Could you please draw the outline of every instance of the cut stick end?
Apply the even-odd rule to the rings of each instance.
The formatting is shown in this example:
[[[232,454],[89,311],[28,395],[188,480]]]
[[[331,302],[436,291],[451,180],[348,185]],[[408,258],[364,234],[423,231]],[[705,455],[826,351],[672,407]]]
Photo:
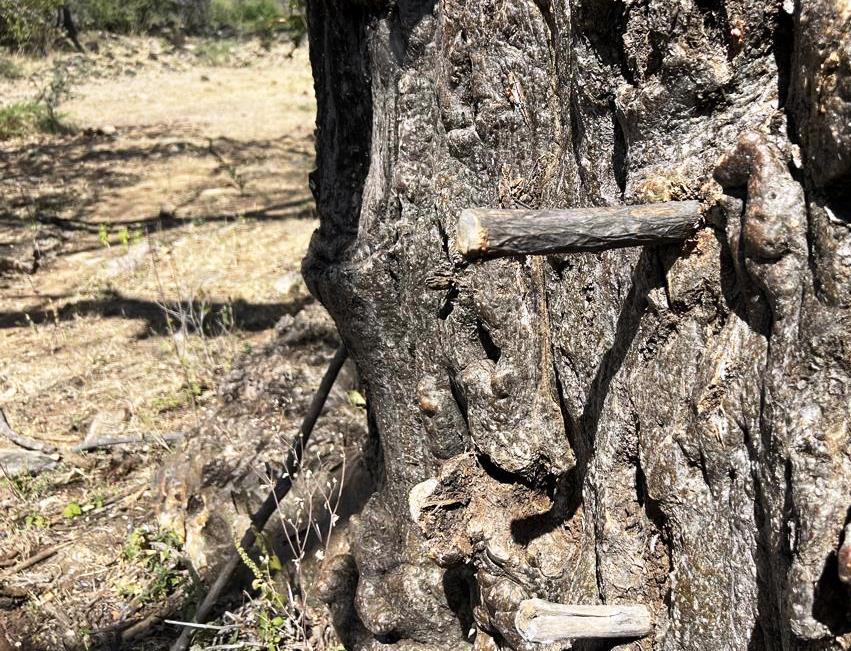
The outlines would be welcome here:
[[[539,643],[546,643],[582,639],[639,638],[646,636],[652,631],[652,619],[649,611],[644,605],[576,605],[552,603],[539,599],[528,599],[521,602],[515,615],[515,628],[525,641]]]
[[[486,252],[487,248],[487,234],[482,224],[480,219],[474,210],[467,209],[462,211],[457,224],[456,242],[456,246],[459,252],[464,256],[470,258],[474,258],[480,256]]]

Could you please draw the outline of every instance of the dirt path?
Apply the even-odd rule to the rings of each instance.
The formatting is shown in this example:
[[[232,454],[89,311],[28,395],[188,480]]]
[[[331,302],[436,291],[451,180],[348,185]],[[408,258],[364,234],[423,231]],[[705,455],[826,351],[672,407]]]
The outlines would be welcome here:
[[[201,65],[192,52],[164,53],[162,44],[151,40],[124,40],[104,48],[88,65],[89,79],[75,88],[76,98],[63,107],[76,132],[0,143],[0,258],[14,263],[0,274],[0,406],[17,433],[61,447],[100,437],[146,435],[156,442],[133,448],[65,456],[51,472],[0,480],[0,567],[9,567],[52,545],[71,543],[32,568],[9,575],[0,569],[0,630],[27,649],[84,648],[93,631],[144,612],[134,586],[120,586],[113,575],[126,573],[128,537],[156,530],[150,487],[158,463],[170,448],[159,436],[190,431],[216,405],[216,386],[240,357],[249,357],[272,339],[272,328],[284,315],[297,313],[309,300],[297,271],[315,221],[306,178],[312,164],[313,96],[305,49],[288,58],[288,45],[266,53],[254,44],[235,46],[230,66]],[[308,381],[329,345],[325,342],[300,371]],[[27,81],[0,87],[0,97],[24,97]]]

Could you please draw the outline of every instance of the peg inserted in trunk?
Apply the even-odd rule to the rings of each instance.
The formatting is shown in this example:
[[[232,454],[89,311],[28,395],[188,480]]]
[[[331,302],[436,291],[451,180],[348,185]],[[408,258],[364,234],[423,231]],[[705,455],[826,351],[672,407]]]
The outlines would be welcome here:
[[[682,241],[694,233],[701,219],[700,203],[696,201],[676,201],[641,205],[566,209],[518,210],[475,208],[462,211],[457,228],[456,244],[461,254],[470,259],[483,257],[599,251],[618,248]]]
[[[529,642],[545,643],[581,639],[624,638],[640,638],[650,633],[652,629],[651,617],[648,609],[641,605],[569,605],[548,602],[540,599],[528,599],[522,601],[515,617],[515,627],[522,637]]]

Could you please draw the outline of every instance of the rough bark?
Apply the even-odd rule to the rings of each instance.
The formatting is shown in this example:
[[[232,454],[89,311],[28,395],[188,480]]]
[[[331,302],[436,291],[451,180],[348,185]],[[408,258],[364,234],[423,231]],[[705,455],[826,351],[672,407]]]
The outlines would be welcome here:
[[[303,267],[310,288],[333,315],[365,386],[381,484],[354,527],[352,556],[330,561],[326,592],[345,643],[353,649],[533,649],[514,629],[517,607],[529,597],[565,604],[647,605],[654,632],[619,649],[840,649],[851,644],[844,533],[851,504],[849,429],[851,360],[851,9],[845,0],[776,1],[762,0],[397,0],[391,3],[344,0],[309,0],[310,37],[318,103],[317,171],[312,177],[321,223]],[[685,244],[467,263],[454,250],[455,224],[463,208],[567,208],[693,199],[704,201],[708,224]],[[613,648],[611,642],[581,641],[572,648]]]

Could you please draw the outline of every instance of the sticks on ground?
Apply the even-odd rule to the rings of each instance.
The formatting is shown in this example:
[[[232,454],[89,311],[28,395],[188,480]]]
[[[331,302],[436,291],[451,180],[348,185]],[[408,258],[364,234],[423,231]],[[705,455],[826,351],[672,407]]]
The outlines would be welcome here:
[[[694,233],[701,218],[700,203],[696,201],[675,201],[642,205],[567,209],[532,210],[468,209],[463,211],[458,221],[456,243],[458,250],[469,259],[485,257],[601,251],[610,249],[682,241]]]
[[[108,437],[84,441],[71,447],[71,452],[78,453],[109,447],[113,447],[143,443],[172,442],[181,440],[185,436],[181,431],[162,434],[147,434],[131,435],[120,437]],[[0,408],[0,435],[21,448],[49,455],[55,455],[62,454],[58,447],[15,432],[9,424],[4,412]]]
[[[72,447],[72,451],[77,453],[110,447],[143,443],[174,442],[184,439],[184,434],[180,432],[172,432],[163,434],[145,434],[117,437],[109,437],[98,439],[84,441]]]
[[[18,563],[2,574],[0,578],[8,578],[33,566],[53,556],[61,549],[70,545],[73,541],[67,541],[50,546],[22,561]]]
[[[57,453],[57,448],[47,443],[19,434],[13,430],[9,424],[4,412],[0,408],[0,434],[7,439],[19,447],[29,450],[40,452],[44,454],[51,455]]]
[[[247,552],[251,549],[257,537],[277,508],[278,503],[286,496],[300,467],[306,445],[334,382],[347,357],[347,350],[343,344],[337,350],[325,373],[287,458],[284,469],[272,490],[264,502],[251,518],[251,523],[239,543],[239,548]],[[235,548],[228,560],[195,613],[192,623],[203,623],[228,584],[232,575],[241,562],[241,556]],[[176,641],[172,645],[169,651],[186,651],[195,631],[189,627],[185,627]]]

